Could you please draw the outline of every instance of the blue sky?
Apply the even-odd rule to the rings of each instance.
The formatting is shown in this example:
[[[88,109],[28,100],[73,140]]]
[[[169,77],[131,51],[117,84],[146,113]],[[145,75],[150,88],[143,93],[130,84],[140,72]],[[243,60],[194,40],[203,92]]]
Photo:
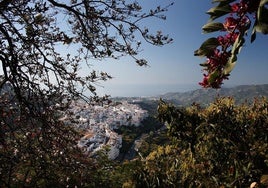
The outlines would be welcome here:
[[[159,19],[153,18],[146,20],[139,25],[143,28],[145,26],[150,28],[151,32],[160,30],[164,33],[169,35],[174,39],[174,43],[159,47],[153,46],[149,44],[143,43],[142,46],[143,51],[139,54],[139,58],[143,58],[149,61],[149,67],[139,67],[132,58],[124,57],[118,60],[114,60],[108,59],[92,63],[92,69],[99,71],[105,71],[114,77],[113,79],[102,83],[97,83],[98,95],[109,94],[113,97],[118,96],[145,96],[161,94],[169,92],[179,92],[201,88],[198,84],[202,79],[202,67],[198,66],[207,59],[197,57],[193,55],[195,50],[199,48],[202,43],[207,39],[213,36],[213,34],[202,34],[202,26],[207,23],[210,16],[204,13],[215,5],[210,2],[213,0],[137,0],[143,8],[148,10],[155,8],[159,5],[166,5],[174,1],[176,3],[166,12],[167,20],[164,21]],[[253,84],[268,84],[268,35],[258,34],[256,39],[253,44],[247,42],[238,56],[238,60],[235,68],[231,73],[230,79],[224,82],[223,87],[236,85]],[[88,74],[91,70],[81,67],[82,74]],[[69,52],[72,48],[68,46],[67,51],[65,47],[60,50],[64,53]],[[0,74],[2,68],[0,64]]]
[[[163,21],[154,18],[144,22],[145,25],[155,31],[160,30],[168,34],[174,39],[174,43],[161,47],[157,47],[147,44],[143,44],[143,52],[138,56],[148,60],[150,67],[138,67],[131,58],[126,57],[115,61],[105,60],[94,65],[93,68],[105,71],[112,75],[115,78],[99,85],[104,86],[99,89],[100,94],[106,93],[115,96],[126,96],[149,95],[159,94],[174,91],[182,91],[192,89],[201,88],[198,84],[202,79],[202,68],[198,65],[207,59],[197,57],[193,55],[195,50],[199,48],[203,41],[213,36],[210,34],[202,34],[202,26],[207,23],[209,17],[205,12],[212,7],[211,0],[177,0],[173,6],[166,12],[167,20]],[[258,34],[256,40],[253,44],[247,43],[239,55],[237,64],[231,75],[229,80],[224,82],[224,86],[246,84],[261,84],[268,83],[268,76],[267,72],[268,68],[268,36]],[[151,7],[155,7],[161,4],[167,4],[173,1],[165,0],[150,0],[140,1],[142,6],[147,9]]]

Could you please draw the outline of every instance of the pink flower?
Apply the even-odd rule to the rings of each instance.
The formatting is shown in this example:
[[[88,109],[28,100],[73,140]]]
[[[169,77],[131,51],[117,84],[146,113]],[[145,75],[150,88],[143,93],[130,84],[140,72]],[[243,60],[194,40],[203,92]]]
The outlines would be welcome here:
[[[230,34],[231,33],[227,34],[227,38],[229,39],[232,44],[234,43],[239,35],[239,32],[234,33]]]
[[[227,17],[225,21],[225,23],[223,23],[224,28],[228,31],[233,31],[236,27],[238,23],[238,20],[232,17]]]
[[[250,19],[246,16],[244,16],[241,20],[240,25],[239,23],[239,28],[237,29],[242,30],[248,27],[251,23]]]
[[[226,38],[222,36],[218,36],[217,39],[221,46],[224,46],[226,43]]]
[[[226,35],[217,37],[218,40],[221,46],[226,47],[228,47],[234,43],[236,39],[239,35],[239,33],[237,32],[235,33],[227,33]]]
[[[233,13],[237,13],[237,15],[240,15],[246,12],[248,8],[248,2],[242,0],[240,3],[235,3],[232,5],[231,6],[232,11]]]
[[[198,83],[200,84],[198,85],[200,85],[205,88],[209,87],[208,79],[208,75],[204,74],[203,73],[204,78],[203,76],[203,81]]]
[[[239,36],[241,34],[245,34],[245,31],[250,27],[251,21],[248,16],[248,13],[255,13],[261,0],[241,0],[237,3],[230,4],[231,8],[230,16],[226,18],[223,24],[223,31],[227,31],[225,35],[219,36],[217,38],[218,42],[220,45],[215,48],[213,52],[207,55],[207,62],[203,63],[205,74],[203,74],[203,80],[199,84],[205,88],[211,87],[212,88],[220,88],[223,82],[223,80],[228,79],[229,75],[224,72],[225,67],[229,60],[231,56],[232,51],[230,50]]]
[[[217,49],[215,49],[214,54],[215,55],[211,56],[208,58],[206,63],[207,69],[209,72],[213,72],[216,69],[218,69],[222,67],[227,64],[228,60],[230,56],[230,53],[225,52],[221,52]]]
[[[233,13],[239,12],[240,8],[240,3],[236,3],[232,5],[231,8]]]

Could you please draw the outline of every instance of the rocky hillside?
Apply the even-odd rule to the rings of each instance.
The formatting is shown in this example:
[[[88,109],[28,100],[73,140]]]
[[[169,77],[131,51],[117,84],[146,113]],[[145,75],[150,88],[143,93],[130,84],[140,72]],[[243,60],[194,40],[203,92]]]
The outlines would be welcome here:
[[[178,105],[190,105],[194,102],[201,104],[207,104],[211,102],[217,97],[227,96],[231,96],[235,98],[236,103],[241,103],[247,101],[252,101],[255,97],[259,97],[264,96],[268,98],[268,84],[263,84],[265,85],[243,85],[230,88],[212,89],[200,89],[192,91],[180,93],[176,92],[177,93],[169,93],[162,95],[158,96],[166,100],[170,101]]]

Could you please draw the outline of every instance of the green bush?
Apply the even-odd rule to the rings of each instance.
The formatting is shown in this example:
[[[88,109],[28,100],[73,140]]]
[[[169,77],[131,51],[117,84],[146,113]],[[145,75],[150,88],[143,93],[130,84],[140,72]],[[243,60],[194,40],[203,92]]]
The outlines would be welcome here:
[[[151,153],[143,162],[142,170],[137,172],[136,179],[138,187],[219,187],[249,187],[254,181],[260,186],[267,186],[266,182],[268,171],[268,103],[265,98],[257,99],[251,104],[235,105],[233,98],[218,98],[207,107],[201,107],[195,104],[188,108],[182,108],[180,109],[161,101],[158,109],[160,120],[168,123],[169,135],[173,139],[174,143],[170,146],[163,147]],[[168,149],[169,152],[164,152]]]

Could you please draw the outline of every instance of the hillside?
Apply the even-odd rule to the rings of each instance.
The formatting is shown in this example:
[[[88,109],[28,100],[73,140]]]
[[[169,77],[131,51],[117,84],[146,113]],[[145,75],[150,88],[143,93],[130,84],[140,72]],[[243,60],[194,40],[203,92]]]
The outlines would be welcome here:
[[[268,97],[268,84],[263,84],[265,85],[243,85],[230,88],[212,89],[199,89],[192,91],[180,93],[178,92],[168,93],[158,96],[166,100],[167,100],[179,105],[185,106],[190,105],[194,102],[201,104],[207,104],[214,100],[217,97],[230,96],[234,97],[237,103],[241,103],[247,101],[252,101],[255,97],[259,97],[263,96]]]

